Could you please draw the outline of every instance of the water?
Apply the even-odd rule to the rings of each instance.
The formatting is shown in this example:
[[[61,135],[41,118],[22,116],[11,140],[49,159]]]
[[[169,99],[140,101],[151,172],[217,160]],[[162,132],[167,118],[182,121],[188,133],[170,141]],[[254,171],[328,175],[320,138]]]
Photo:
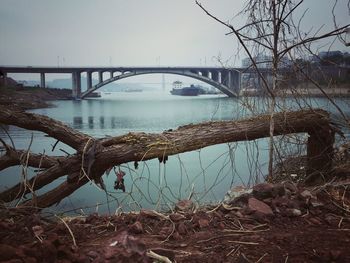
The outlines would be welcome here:
[[[262,139],[252,143],[244,142],[211,146],[200,150],[169,157],[165,165],[155,160],[140,163],[136,170],[133,163],[124,164],[120,167],[127,173],[125,178],[126,194],[113,189],[115,178],[114,172],[103,176],[109,195],[91,183],[81,188],[69,197],[61,201],[59,205],[50,209],[63,211],[72,210],[83,207],[86,214],[97,210],[102,213],[144,208],[166,209],[179,199],[186,198],[191,195],[193,199],[201,203],[222,200],[225,193],[234,185],[249,184],[263,179],[267,168],[267,139]],[[139,92],[131,93],[117,92],[109,94],[102,94],[102,98],[77,101],[55,101],[56,108],[37,109],[31,112],[46,115],[61,121],[82,132],[98,138],[124,134],[132,131],[137,132],[157,133],[186,124],[215,120],[230,120],[253,115],[244,105],[244,101],[219,95],[210,95],[194,97],[173,96],[167,93],[159,92]],[[32,152],[53,155],[65,155],[65,152],[74,153],[73,149],[59,142],[53,151],[51,150],[56,141],[39,132],[33,132],[10,126],[7,130],[18,149],[26,149],[30,148]],[[17,183],[24,172],[29,178],[36,173],[34,169],[19,167],[13,167],[0,172],[0,191]],[[311,104],[315,107],[319,107],[336,112],[328,101],[320,99],[302,101],[302,105]],[[36,193],[40,194],[62,183],[67,178],[63,177]],[[346,113],[350,114],[348,104],[350,100],[338,100],[337,102]],[[263,100],[254,98],[254,102],[259,111],[263,111]],[[9,138],[4,131],[0,131],[0,137],[9,142]],[[290,101],[285,104],[291,108],[296,108],[296,103]]]

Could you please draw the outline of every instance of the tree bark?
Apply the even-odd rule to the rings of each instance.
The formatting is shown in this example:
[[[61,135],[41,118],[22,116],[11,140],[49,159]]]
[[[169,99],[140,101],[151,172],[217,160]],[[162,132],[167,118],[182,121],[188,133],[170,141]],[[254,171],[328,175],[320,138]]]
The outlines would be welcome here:
[[[25,165],[33,167],[42,168],[48,168],[56,164],[57,164],[65,159],[65,157],[51,157],[46,155],[29,153],[29,152],[22,150],[16,150],[11,147],[7,145],[6,154],[0,157],[0,170],[3,170],[9,167],[17,165]]]
[[[84,143],[92,137],[85,134],[79,132],[73,129],[61,122],[45,116],[30,113],[19,111],[15,112],[8,109],[1,109],[0,119],[0,123],[10,125],[14,125],[25,129],[32,130],[40,131],[45,133],[51,137],[55,138],[60,141],[61,141],[75,149],[81,147]]]
[[[96,139],[74,130],[62,123],[44,116],[30,113],[14,112],[6,109],[0,113],[0,123],[19,126],[23,128],[39,130],[75,148],[77,152],[73,155],[67,157],[47,156],[36,155],[26,152],[33,160],[28,162],[29,166],[39,167],[40,162],[34,160],[45,160],[40,167],[46,169],[27,182],[22,182],[0,193],[0,199],[5,202],[9,202],[23,195],[41,188],[62,176],[68,175],[67,180],[56,188],[40,196],[36,196],[21,204],[42,207],[48,207],[58,202],[72,193],[91,179],[98,182],[106,170],[114,166],[133,161],[143,161],[195,150],[217,144],[239,141],[253,140],[270,136],[270,115],[263,115],[237,121],[216,121],[182,126],[175,130],[165,131],[159,134],[131,133],[121,136],[100,139]],[[308,148],[310,161],[321,157],[323,163],[331,163],[335,128],[330,121],[329,114],[322,110],[286,112],[274,114],[274,125],[273,136],[294,133],[307,133],[314,139],[310,139]],[[0,166],[5,168],[11,165],[18,165],[18,158],[14,156],[11,163],[9,159],[14,153],[8,153],[0,159]],[[313,172],[327,168],[326,166],[320,166],[318,162],[311,161],[307,170]],[[331,138],[316,146],[319,142],[316,138],[328,138],[329,135]],[[15,151],[6,144],[7,151]],[[23,187],[25,183],[31,187]],[[17,151],[18,157],[21,152]]]

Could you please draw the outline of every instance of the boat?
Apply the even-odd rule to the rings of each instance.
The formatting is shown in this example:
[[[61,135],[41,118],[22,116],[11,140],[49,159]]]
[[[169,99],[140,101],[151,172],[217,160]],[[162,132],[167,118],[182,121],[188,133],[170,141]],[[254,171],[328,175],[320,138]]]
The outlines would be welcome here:
[[[125,90],[123,91],[125,92],[143,92],[143,89],[139,88],[129,88]]]
[[[190,85],[190,87],[182,87],[182,82],[178,81],[175,81],[173,84],[173,89],[169,92],[173,95],[186,96],[197,96],[200,94],[201,90],[201,89],[193,85]]]
[[[99,92],[93,92],[89,94],[85,97],[90,98],[100,98],[101,97],[101,93]]]

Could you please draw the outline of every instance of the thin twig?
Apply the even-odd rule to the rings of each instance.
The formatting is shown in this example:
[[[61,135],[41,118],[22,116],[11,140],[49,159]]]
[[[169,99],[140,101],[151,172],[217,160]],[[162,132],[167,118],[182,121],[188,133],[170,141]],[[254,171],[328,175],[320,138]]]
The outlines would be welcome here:
[[[60,220],[61,220],[64,225],[65,225],[69,232],[72,238],[73,244],[76,248],[77,246],[77,245],[74,235],[72,231],[66,222],[60,217],[56,215],[54,216],[56,217]]]
[[[266,253],[258,259],[255,263],[259,263],[264,257],[268,255],[268,253]]]
[[[238,241],[234,241],[230,240],[227,242],[231,243],[235,243],[245,245],[259,245],[259,243],[253,242]]]
[[[151,250],[149,251],[148,252],[147,250],[146,255],[149,257],[157,260],[158,261],[166,263],[172,263],[171,259],[170,261],[168,257],[163,256],[156,253]]]
[[[235,246],[226,256],[226,257],[230,256],[232,253],[233,257],[238,251],[241,247],[241,245],[238,245],[237,249]]]

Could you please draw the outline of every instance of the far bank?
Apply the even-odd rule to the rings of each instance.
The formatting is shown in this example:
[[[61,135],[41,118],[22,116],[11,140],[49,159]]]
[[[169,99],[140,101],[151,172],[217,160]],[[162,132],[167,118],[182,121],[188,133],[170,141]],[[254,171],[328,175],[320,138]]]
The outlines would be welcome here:
[[[4,107],[8,107],[16,109],[23,110],[43,108],[51,107],[53,106],[49,101],[58,100],[67,100],[71,99],[71,90],[69,89],[39,88],[41,87],[21,87],[23,86],[10,87],[0,86],[0,106]]]

